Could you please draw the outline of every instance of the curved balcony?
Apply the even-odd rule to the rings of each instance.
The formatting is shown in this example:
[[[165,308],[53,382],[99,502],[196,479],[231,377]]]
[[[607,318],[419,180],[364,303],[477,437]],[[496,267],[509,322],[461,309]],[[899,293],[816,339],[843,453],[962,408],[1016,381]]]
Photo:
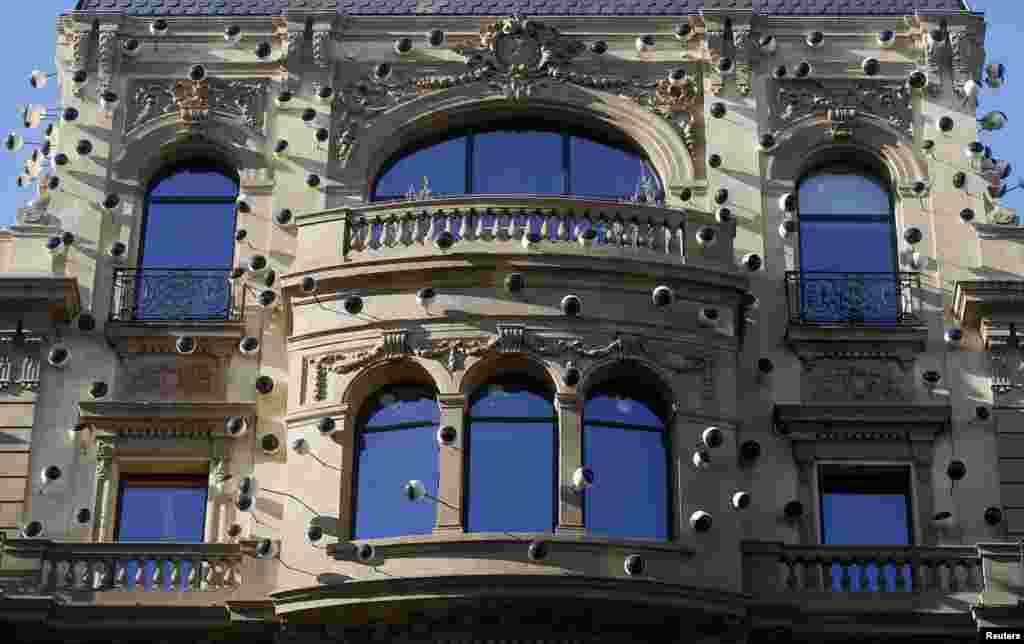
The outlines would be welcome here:
[[[565,255],[614,258],[656,263],[705,265],[722,270],[736,270],[732,263],[733,225],[716,223],[711,216],[694,211],[674,209],[629,202],[532,195],[467,195],[415,201],[374,202],[357,207],[310,213],[298,217],[299,235],[297,262],[292,274],[335,266],[396,261],[438,256],[442,254]],[[704,225],[715,230],[715,243],[701,247],[696,240],[696,231]],[[323,242],[326,238],[340,240],[340,245],[329,249]]]

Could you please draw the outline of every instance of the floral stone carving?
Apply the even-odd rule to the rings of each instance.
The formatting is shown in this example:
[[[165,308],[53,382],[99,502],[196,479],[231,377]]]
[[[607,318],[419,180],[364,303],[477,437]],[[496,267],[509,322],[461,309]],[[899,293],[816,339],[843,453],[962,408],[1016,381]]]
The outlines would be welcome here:
[[[136,83],[131,92],[132,99],[128,105],[128,113],[125,123],[126,133],[133,131],[148,121],[176,111],[181,122],[188,124],[204,121],[212,115],[218,115],[227,120],[243,122],[249,129],[259,131],[263,129],[265,114],[265,100],[269,81],[263,80],[242,81],[238,80],[205,79],[201,81],[143,80]]]
[[[841,360],[817,360],[808,362],[804,371],[804,385],[807,392],[807,402],[841,402],[858,401],[903,402],[911,399],[907,384],[907,373],[898,360],[857,360],[853,361]]]
[[[780,127],[785,127],[811,115],[832,111],[853,109],[858,116],[871,116],[887,122],[898,129],[909,134],[912,130],[913,120],[910,90],[902,84],[882,81],[862,81],[852,86],[843,81],[801,80],[778,81],[772,112]]]

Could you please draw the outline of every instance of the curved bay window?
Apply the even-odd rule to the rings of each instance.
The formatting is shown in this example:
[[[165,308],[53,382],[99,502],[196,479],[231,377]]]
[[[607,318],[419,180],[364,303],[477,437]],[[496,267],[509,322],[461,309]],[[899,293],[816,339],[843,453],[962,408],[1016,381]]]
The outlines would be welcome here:
[[[607,537],[669,540],[671,536],[670,500],[671,496],[669,431],[667,427],[668,405],[657,393],[658,389],[652,378],[640,374],[629,377],[617,377],[594,387],[588,394],[584,405],[582,443],[584,464],[594,469],[595,483],[586,493],[584,499],[584,523],[588,532]]]
[[[233,261],[236,218],[236,199],[239,189],[237,173],[212,162],[193,161],[168,167],[154,178],[147,192],[142,228],[138,269],[120,269],[115,277],[115,313],[122,319],[149,320],[224,320],[232,317],[231,285],[228,280]]]
[[[901,310],[900,302],[902,285],[899,279],[892,195],[887,180],[876,170],[856,163],[843,162],[826,164],[803,177],[798,188],[800,257],[799,261],[800,321],[812,323],[848,323],[891,324],[899,321]]]
[[[389,163],[376,179],[371,190],[371,200],[422,199],[430,197],[481,194],[569,195],[655,203],[663,203],[664,193],[660,180],[645,156],[624,140],[616,141],[595,137],[580,129],[569,129],[563,124],[540,120],[531,120],[447,132],[443,141],[433,140],[406,151]]]
[[[471,398],[468,422],[468,458],[466,528],[468,532],[550,532],[554,531],[556,512],[556,484],[557,426],[552,390],[525,376],[495,379],[479,388]]]
[[[416,384],[388,385],[370,397],[362,409],[356,423],[355,485],[353,492],[353,539],[377,538],[431,533],[436,521],[435,503],[411,503],[403,497],[403,487],[408,480],[421,480],[432,497],[437,497],[439,452],[435,434],[440,418],[440,409],[433,388]]]

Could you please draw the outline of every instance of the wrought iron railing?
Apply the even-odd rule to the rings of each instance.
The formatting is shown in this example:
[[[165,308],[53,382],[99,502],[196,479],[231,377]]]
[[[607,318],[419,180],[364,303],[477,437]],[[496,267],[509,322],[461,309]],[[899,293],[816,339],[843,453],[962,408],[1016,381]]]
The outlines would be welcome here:
[[[920,323],[914,298],[914,289],[920,289],[920,278],[918,273],[892,272],[862,273],[788,271],[786,275],[786,291],[790,322],[805,325],[831,325],[835,324],[872,326],[899,325],[911,325]]]
[[[117,321],[237,321],[243,318],[245,298],[243,289],[234,285],[230,279],[231,269],[117,268],[114,273],[112,300],[110,319]]]

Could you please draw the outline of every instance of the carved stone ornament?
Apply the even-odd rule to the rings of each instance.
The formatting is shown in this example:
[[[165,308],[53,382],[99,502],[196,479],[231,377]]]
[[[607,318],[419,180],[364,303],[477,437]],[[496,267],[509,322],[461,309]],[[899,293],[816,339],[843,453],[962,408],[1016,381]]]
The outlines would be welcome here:
[[[118,25],[114,24],[100,25],[97,46],[97,67],[98,89],[101,93],[111,88],[115,80],[120,51],[120,41],[118,37]]]
[[[705,43],[706,57],[710,64],[707,77],[708,89],[713,95],[718,96],[722,94],[725,84],[723,75],[718,67],[718,62],[724,57],[728,55],[728,49],[732,46],[727,38],[728,34],[721,30],[709,28],[705,33]]]
[[[266,92],[269,85],[268,80],[224,80],[215,78],[198,81],[143,80],[136,83],[132,91],[125,123],[126,133],[130,132],[152,119],[177,111],[179,122],[190,125],[202,122],[215,115],[232,122],[242,121],[250,130],[261,131],[264,125]]]
[[[778,80],[774,104],[770,107],[779,127],[786,127],[807,117],[832,110],[855,110],[856,117],[871,117],[881,119],[901,131],[910,135],[913,123],[910,91],[902,84],[883,81],[861,81],[851,87],[847,81],[799,80]],[[840,121],[846,120],[843,113],[835,112],[834,116]]]
[[[742,96],[748,96],[751,91],[752,68],[750,51],[752,46],[751,32],[750,28],[738,28],[733,30],[733,52],[734,58],[736,85],[737,92]]]
[[[963,88],[965,82],[972,79],[979,83],[981,78],[982,54],[984,46],[984,33],[959,28],[950,30],[949,39],[952,54],[953,92],[961,101],[966,99]]]
[[[88,65],[89,49],[91,38],[92,25],[78,22],[68,16],[63,19],[60,24],[60,33],[61,43],[70,50],[70,71],[73,73],[80,70],[86,69]],[[81,96],[82,88],[72,84],[72,90],[75,96]]]
[[[332,37],[329,26],[327,29],[319,28],[315,30],[312,35],[312,55],[314,64],[321,69],[325,69],[329,67],[330,63],[330,44]]]
[[[807,402],[852,402],[859,401],[882,402],[900,402],[912,400],[912,396],[908,386],[908,372],[898,360],[820,360],[809,363],[803,371],[803,380]]]
[[[114,438],[112,437],[97,437],[95,441],[96,449],[96,477],[98,481],[110,480],[112,473],[112,463],[114,452]]]
[[[949,39],[944,38],[940,43],[933,42],[929,36],[930,29],[926,28],[923,33],[925,57],[925,66],[932,81],[928,85],[926,90],[929,96],[936,97],[941,94],[943,77],[942,63],[944,59],[948,57],[949,47]]]
[[[713,361],[705,356],[692,357],[673,353],[669,347],[649,348],[642,339],[631,336],[618,336],[606,345],[588,346],[580,338],[550,338],[538,336],[530,332],[522,325],[498,325],[498,334],[487,337],[451,339],[429,341],[422,346],[412,344],[405,330],[386,331],[381,339],[368,348],[352,352],[328,354],[311,361],[310,366],[315,378],[312,389],[316,401],[326,400],[328,395],[328,375],[349,373],[379,361],[395,360],[414,355],[423,358],[442,360],[449,372],[463,370],[465,357],[485,355],[493,351],[504,354],[531,353],[548,358],[596,360],[612,356],[622,359],[633,357],[647,360],[676,373],[702,373],[702,392],[705,400],[714,396]]]

